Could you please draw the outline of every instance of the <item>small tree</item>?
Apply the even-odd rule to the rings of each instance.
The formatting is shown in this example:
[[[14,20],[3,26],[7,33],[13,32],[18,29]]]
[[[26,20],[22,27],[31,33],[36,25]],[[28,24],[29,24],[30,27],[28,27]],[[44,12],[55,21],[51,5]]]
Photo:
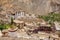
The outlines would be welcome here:
[[[13,17],[11,17],[11,26],[13,23]]]

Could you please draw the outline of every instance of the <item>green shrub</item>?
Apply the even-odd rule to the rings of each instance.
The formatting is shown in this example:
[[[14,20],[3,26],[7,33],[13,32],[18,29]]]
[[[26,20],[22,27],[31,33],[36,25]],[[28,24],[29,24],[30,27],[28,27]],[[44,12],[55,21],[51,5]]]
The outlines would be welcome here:
[[[6,29],[10,28],[11,25],[9,24],[4,24],[4,28]]]
[[[0,30],[6,29],[10,28],[11,25],[7,24],[1,24],[0,26]]]
[[[5,24],[1,19],[0,24],[0,30],[7,29],[11,27],[15,27],[11,25],[13,25],[13,17],[11,17],[11,23],[9,24]]]
[[[52,22],[58,21],[59,23],[60,19],[60,14],[58,13],[49,13],[48,15],[44,16],[39,16],[39,18],[41,18],[46,21],[50,23],[54,23]]]
[[[0,25],[0,30],[3,30],[4,28],[4,26],[2,25]]]

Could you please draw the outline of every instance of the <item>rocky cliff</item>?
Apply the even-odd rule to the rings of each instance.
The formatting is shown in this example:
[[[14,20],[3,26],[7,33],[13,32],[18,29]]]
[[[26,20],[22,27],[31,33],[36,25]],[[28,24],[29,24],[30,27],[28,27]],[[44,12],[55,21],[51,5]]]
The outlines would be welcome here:
[[[60,0],[0,0],[0,12],[1,14],[10,13],[15,13],[19,11],[20,10],[22,10],[27,13],[31,13],[32,15],[32,13],[40,15],[38,14],[43,15],[44,15],[51,12],[60,12]]]

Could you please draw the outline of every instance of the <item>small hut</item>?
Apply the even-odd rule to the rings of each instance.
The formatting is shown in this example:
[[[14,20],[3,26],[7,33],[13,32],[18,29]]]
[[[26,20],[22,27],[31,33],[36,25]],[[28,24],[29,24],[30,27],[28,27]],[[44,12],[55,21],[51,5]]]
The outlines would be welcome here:
[[[14,20],[14,22],[19,29],[23,28],[24,24],[24,21],[16,20]]]

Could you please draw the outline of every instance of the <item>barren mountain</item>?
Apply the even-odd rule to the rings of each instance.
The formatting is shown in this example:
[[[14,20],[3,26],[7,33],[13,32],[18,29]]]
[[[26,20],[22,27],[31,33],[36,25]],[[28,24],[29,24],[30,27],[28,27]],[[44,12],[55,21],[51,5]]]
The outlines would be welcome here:
[[[14,13],[21,10],[25,11],[27,13],[32,13],[37,14],[40,15],[38,14],[44,15],[51,12],[60,12],[60,0],[0,0],[0,13]]]

